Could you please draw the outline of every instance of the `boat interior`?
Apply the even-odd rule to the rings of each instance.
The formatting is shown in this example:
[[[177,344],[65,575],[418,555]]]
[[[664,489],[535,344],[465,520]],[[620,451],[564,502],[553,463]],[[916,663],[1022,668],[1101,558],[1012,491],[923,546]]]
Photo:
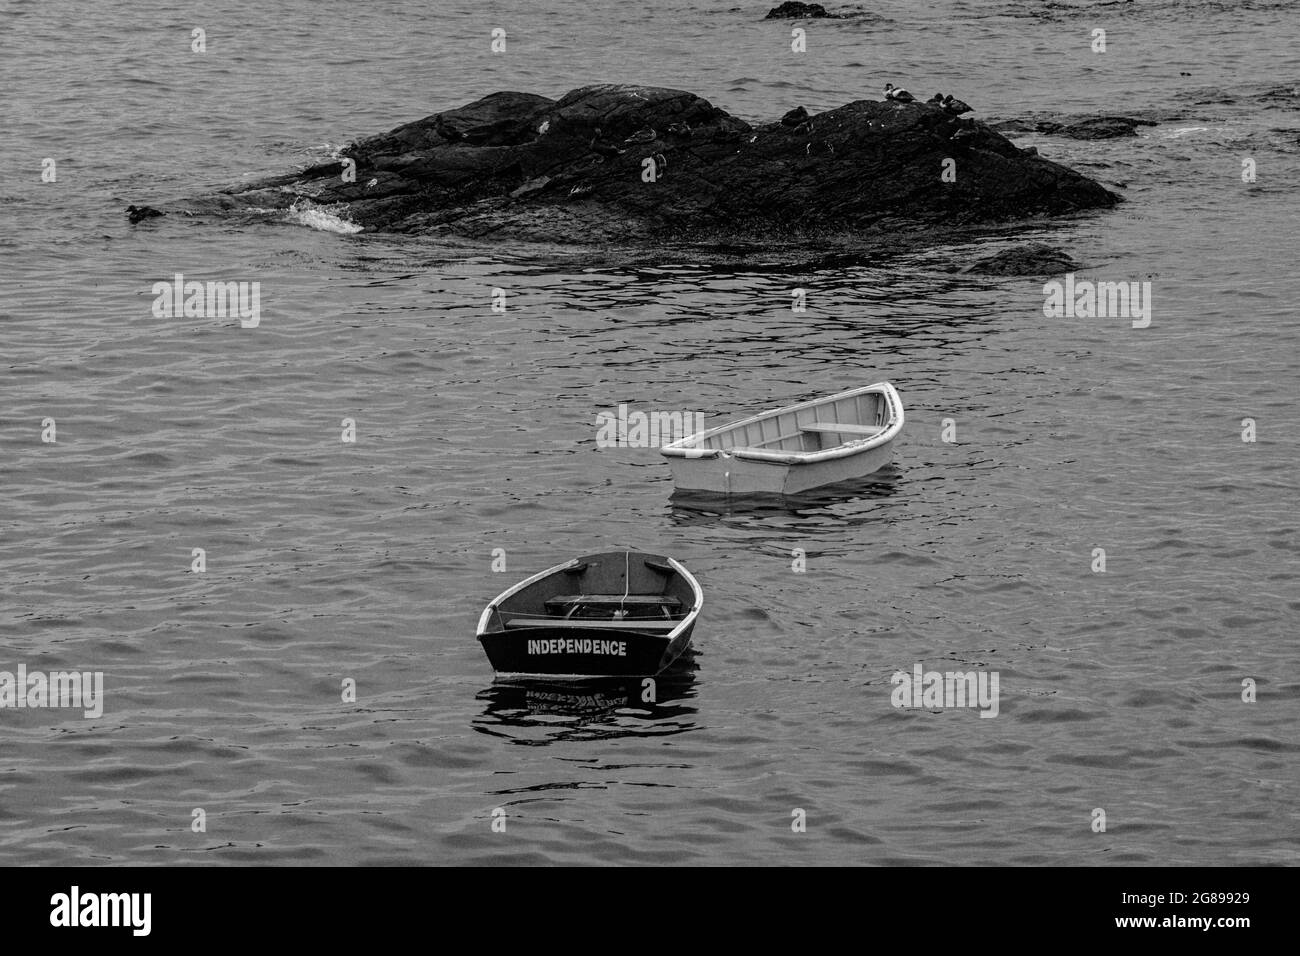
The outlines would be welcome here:
[[[576,564],[534,582],[502,601],[497,610],[504,629],[542,627],[591,628],[601,630],[671,631],[688,616],[694,601],[693,589],[663,557],[631,552],[613,552],[581,558]]]
[[[886,430],[890,414],[886,397],[882,393],[875,392],[857,395],[740,424],[708,437],[701,443],[702,447],[733,451],[743,449],[782,452],[815,452],[870,438]]]

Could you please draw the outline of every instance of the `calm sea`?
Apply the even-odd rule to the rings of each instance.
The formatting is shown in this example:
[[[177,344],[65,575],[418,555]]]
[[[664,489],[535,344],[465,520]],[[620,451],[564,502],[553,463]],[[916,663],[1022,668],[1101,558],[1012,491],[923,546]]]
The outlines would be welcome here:
[[[879,0],[858,20],[806,23],[808,52],[791,53],[791,23],[762,21],[769,3],[312,3],[115,4],[12,1],[0,15],[0,216],[0,669],[103,671],[104,711],[0,708],[0,863],[456,863],[1293,864],[1300,860],[1297,675],[1300,338],[1295,252],[1300,216],[1300,54],[1291,2],[1009,3]],[[687,89],[752,122],[877,96],[890,79],[923,96],[952,91],[986,118],[1091,110],[1162,118],[1135,138],[1095,142],[1018,137],[1126,195],[1117,211],[1030,224],[1023,237],[1063,246],[1084,265],[1080,277],[1152,283],[1152,320],[1044,317],[1042,278],[981,278],[950,271],[1008,243],[999,236],[815,272],[593,262],[590,250],[341,234],[329,216],[241,222],[170,217],[129,227],[125,204],[175,200],[321,159],[346,142],[506,88],[556,96],[588,82],[636,82]],[[473,632],[483,604],[514,580],[580,552],[627,546],[672,554],[697,573],[707,596],[690,665],[643,703],[639,684],[526,688],[497,685]],[[885,378],[899,387],[909,416],[891,469],[845,489],[762,506],[678,498],[655,449],[597,449],[595,416],[618,406],[699,411],[716,421]],[[917,665],[1000,675],[998,718],[967,709],[894,709],[890,675]],[[151,286],[174,276],[261,283],[261,322],[153,317]],[[807,312],[790,311],[793,287],[808,289]],[[506,30],[507,52],[490,53],[492,29]],[[492,288],[507,290],[507,311],[492,312]]]

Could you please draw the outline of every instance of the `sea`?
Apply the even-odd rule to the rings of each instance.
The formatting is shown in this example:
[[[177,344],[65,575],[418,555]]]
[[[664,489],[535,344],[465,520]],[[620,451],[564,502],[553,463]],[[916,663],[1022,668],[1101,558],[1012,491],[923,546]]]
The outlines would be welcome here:
[[[0,703],[0,865],[1294,865],[1299,862],[1300,288],[1300,21],[1291,0],[1155,0],[1131,3],[952,0],[826,5],[847,19],[768,22],[764,2],[215,2],[198,5],[8,0],[0,20]],[[1022,132],[1013,141],[1095,178],[1127,200],[1114,209],[1048,219],[818,267],[627,250],[361,233],[343,208],[304,207],[255,219],[173,215],[129,225],[125,206],[171,204],[326,160],[346,143],[504,89],[545,94],[606,81],[683,88],[754,124],[880,96],[885,83],[963,98],[980,121],[1095,113],[1153,119],[1132,137],[1089,141]],[[497,681],[474,634],[483,606],[515,581],[579,554],[626,548],[673,556],[696,574],[706,595],[688,658],[660,679],[554,685]],[[880,380],[895,384],[907,412],[891,465],[871,477],[785,499],[719,499],[677,494],[658,449],[598,444],[597,420],[619,408],[700,413],[712,424]],[[1080,263],[1075,280],[1129,282],[1149,290],[1150,318],[1045,314],[1048,279],[961,271],[976,259],[1028,241],[1058,246]],[[176,277],[259,284],[260,321],[155,314],[153,288]],[[917,670],[997,675],[998,712],[897,696]],[[18,670],[101,675],[97,706],[17,706]]]

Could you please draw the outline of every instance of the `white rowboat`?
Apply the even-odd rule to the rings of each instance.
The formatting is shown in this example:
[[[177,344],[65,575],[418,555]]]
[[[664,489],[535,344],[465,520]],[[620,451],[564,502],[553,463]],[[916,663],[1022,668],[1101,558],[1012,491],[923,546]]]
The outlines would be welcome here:
[[[709,429],[666,445],[659,450],[669,461],[678,490],[733,494],[796,494],[808,489],[869,475],[891,462],[893,441],[904,425],[904,412],[900,397],[891,384],[882,382],[755,415],[734,423]]]

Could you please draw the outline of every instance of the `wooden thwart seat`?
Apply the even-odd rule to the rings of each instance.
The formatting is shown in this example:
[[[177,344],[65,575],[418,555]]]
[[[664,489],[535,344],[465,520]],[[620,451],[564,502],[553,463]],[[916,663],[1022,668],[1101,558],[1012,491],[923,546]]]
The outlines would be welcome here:
[[[546,601],[547,609],[561,609],[574,604],[583,604],[591,606],[606,607],[634,606],[680,608],[681,604],[679,599],[670,595],[658,595],[581,594],[555,596]]]
[[[801,430],[810,432],[827,433],[838,433],[854,435],[873,436],[885,430],[882,426],[826,422],[813,422],[800,425]]]
[[[609,620],[538,618],[523,618],[505,621],[504,625],[507,629],[526,628],[554,628],[558,626],[567,629],[576,628],[598,630],[617,630],[670,631],[681,623],[683,619],[656,619],[652,618]]]

